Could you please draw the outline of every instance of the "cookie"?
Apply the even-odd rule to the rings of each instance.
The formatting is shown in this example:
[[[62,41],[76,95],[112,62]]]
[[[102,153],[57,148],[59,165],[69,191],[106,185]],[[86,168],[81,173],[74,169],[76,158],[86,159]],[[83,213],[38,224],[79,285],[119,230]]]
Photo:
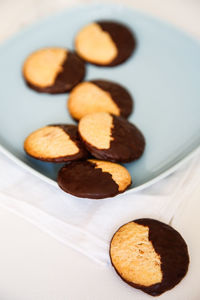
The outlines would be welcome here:
[[[85,161],[72,162],[68,164],[61,168],[58,174],[58,185],[66,192],[78,197],[86,198],[99,199],[103,198],[112,197],[126,190],[131,183],[131,177],[127,169],[120,165],[113,163],[104,161],[100,161],[93,159]]]
[[[44,48],[34,52],[28,57],[24,63],[23,68],[23,75],[26,82],[28,86],[37,91],[40,92],[56,94],[66,92],[70,90],[81,81],[82,81],[85,75],[85,65],[82,59],[81,59],[74,53],[66,49],[62,48]]]
[[[30,134],[26,139],[24,143],[24,149],[28,155],[40,160],[51,162],[65,162],[77,160],[82,159],[88,157],[88,153],[80,140],[78,135],[77,126],[71,125],[60,124],[58,125],[50,125],[39,129]]]
[[[68,103],[68,108],[71,115],[75,120],[79,120],[87,114],[97,112],[106,112],[111,113],[118,116],[122,116],[126,118],[131,114],[133,105],[133,101],[131,96],[127,90],[122,86],[114,82],[103,80],[94,80],[92,81],[79,83],[71,92],[69,96]]]
[[[75,42],[75,48],[78,55],[86,61],[96,65],[105,66],[113,66],[118,65],[122,63],[129,58],[136,46],[136,40],[133,34],[128,27],[123,24],[113,21],[106,21],[102,20],[87,25],[80,30],[76,37]]]
[[[112,238],[110,246],[110,256],[112,264],[119,276],[128,284],[153,296],[157,296],[177,285],[187,273],[189,262],[189,256],[187,246],[181,235],[174,229],[170,226],[159,221],[145,218],[146,219],[138,219],[126,224],[119,228]]]
[[[114,162],[129,162],[138,159],[142,154],[144,150],[145,146],[145,140],[143,135],[137,127],[129,122],[125,119],[121,117],[115,116],[104,112],[89,114],[82,118],[79,123],[78,129],[80,136],[89,152],[95,157],[100,159],[107,160]]]

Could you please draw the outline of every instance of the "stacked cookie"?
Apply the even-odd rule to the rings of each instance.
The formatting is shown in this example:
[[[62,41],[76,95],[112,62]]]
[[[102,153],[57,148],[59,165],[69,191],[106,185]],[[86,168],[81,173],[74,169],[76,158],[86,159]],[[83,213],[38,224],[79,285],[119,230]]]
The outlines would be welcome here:
[[[46,48],[35,51],[26,60],[23,67],[23,75],[28,86],[36,91],[54,94],[63,93],[70,91],[67,107],[73,119],[79,122],[77,126],[68,124],[52,124],[36,130],[27,137],[24,143],[24,148],[27,154],[37,159],[50,162],[63,162],[68,163],[58,172],[58,184],[63,190],[76,196],[97,199],[114,196],[126,190],[131,184],[131,177],[128,171],[117,163],[124,163],[133,161],[139,158],[144,151],[145,143],[143,135],[137,127],[126,120],[133,110],[133,101],[132,97],[126,88],[117,83],[106,80],[95,80],[81,82],[85,75],[85,61],[100,66],[114,66],[122,63],[129,58],[136,46],[136,41],[132,32],[124,25],[116,22],[98,21],[85,26],[77,35],[75,39],[75,52],[62,48]]]

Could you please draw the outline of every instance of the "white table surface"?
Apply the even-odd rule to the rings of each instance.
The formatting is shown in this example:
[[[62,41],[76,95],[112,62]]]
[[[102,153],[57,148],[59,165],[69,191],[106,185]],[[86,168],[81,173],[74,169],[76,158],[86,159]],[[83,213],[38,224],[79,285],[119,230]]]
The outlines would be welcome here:
[[[57,300],[80,299],[87,300],[105,299],[114,300],[121,299],[125,300],[132,299],[141,300],[150,299],[150,296],[134,290],[119,279],[111,267],[103,267],[96,264],[84,256],[58,242],[26,221],[1,207],[0,208],[0,300]],[[191,261],[188,275],[177,287],[163,295],[158,299],[183,300],[200,300],[199,272],[200,266],[200,243],[199,234],[200,220],[199,216],[200,202],[200,186],[191,196],[190,202],[182,206],[173,221],[173,225],[183,235],[189,246]],[[92,2],[88,1],[58,0],[54,1],[48,0],[0,0],[0,41],[13,34],[22,27],[42,17],[75,3]],[[140,10],[159,17],[172,23],[200,39],[200,0],[130,0],[125,2]]]

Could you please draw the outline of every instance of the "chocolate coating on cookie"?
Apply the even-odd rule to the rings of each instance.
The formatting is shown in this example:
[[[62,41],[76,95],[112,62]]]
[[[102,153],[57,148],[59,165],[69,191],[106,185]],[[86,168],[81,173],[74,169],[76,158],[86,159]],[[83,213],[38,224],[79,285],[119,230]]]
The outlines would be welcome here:
[[[121,85],[117,83],[105,80],[92,80],[91,82],[93,83],[103,90],[109,93],[114,102],[116,103],[120,110],[120,116],[127,118],[131,113],[133,109],[133,100],[128,90]]]
[[[95,114],[91,114],[84,117],[80,120],[78,129],[81,137],[86,147],[91,154],[95,157],[99,159],[108,160],[114,162],[129,162],[138,159],[143,153],[145,146],[145,140],[143,135],[139,129],[134,125],[127,121],[126,119],[105,113],[97,113]]]
[[[40,160],[51,162],[65,162],[83,159],[88,157],[88,153],[80,139],[77,130],[77,126],[73,125],[63,124],[58,124],[56,125],[50,125],[39,129],[30,134],[26,139],[24,143],[24,149],[28,155]]]
[[[108,162],[100,161],[91,159],[93,160],[74,162],[68,164],[61,168],[58,174],[58,185],[66,192],[78,197],[97,199],[105,198],[114,196],[124,191],[131,183],[131,179],[130,175],[127,170],[123,167],[119,165]]]
[[[80,56],[85,60],[91,63],[101,66],[114,66],[122,63],[129,58],[136,46],[136,40],[133,34],[127,26],[118,22],[102,20],[103,21],[97,21],[85,26],[78,34],[75,41],[75,47],[78,54]]]
[[[87,82],[83,82],[77,85],[71,92],[68,101],[68,108],[71,115],[75,120],[78,120],[85,116],[86,114],[98,112],[106,112],[111,113],[118,116],[122,116],[126,118],[131,114],[133,106],[133,101],[131,96],[129,92],[122,86],[114,82],[109,81],[105,80],[94,80]]]
[[[145,218],[146,219],[141,219],[135,220],[120,227],[114,235],[111,241],[110,252],[111,261],[118,275],[128,284],[153,296],[157,296],[177,285],[187,273],[189,262],[189,256],[187,246],[181,235],[174,229],[170,226],[159,221]]]
[[[189,261],[189,256],[187,246],[184,240],[180,234],[174,229],[170,226],[161,222],[151,219],[139,219],[134,221],[138,224],[149,227],[149,239],[152,243],[155,250],[161,257],[161,268],[163,276],[161,283],[155,285],[147,288],[145,287],[142,288],[144,291],[154,296],[160,295],[162,293],[172,288],[181,281],[186,274],[188,269]]]
[[[117,48],[117,55],[112,61],[109,65],[110,66],[114,66],[122,63],[130,57],[132,53],[136,46],[136,40],[133,34],[128,27],[123,24],[117,22],[103,21],[98,21],[97,23],[102,29],[104,31],[109,33]]]
[[[24,78],[28,86],[35,90],[39,92],[55,94],[64,93],[70,90],[81,81],[82,81],[85,75],[85,65],[82,59],[81,59],[74,53],[68,50],[61,48],[46,48],[37,51],[31,54],[27,59],[24,64],[23,68],[23,72]]]

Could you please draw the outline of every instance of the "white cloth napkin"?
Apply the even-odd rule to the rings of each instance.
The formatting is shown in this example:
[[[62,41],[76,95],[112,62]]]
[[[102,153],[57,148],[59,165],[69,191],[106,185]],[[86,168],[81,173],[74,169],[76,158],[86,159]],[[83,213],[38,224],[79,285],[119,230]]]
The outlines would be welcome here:
[[[126,195],[120,195],[116,197],[102,200],[96,200],[82,199],[74,197],[65,193],[57,187],[52,186],[42,181],[27,171],[18,166],[4,155],[0,152],[0,205],[12,211],[26,219],[61,242],[68,245],[86,255],[97,262],[107,264],[109,263],[109,242],[114,232],[123,224],[137,218],[150,217],[158,219],[168,223],[171,221],[180,204],[184,201],[190,201],[190,195],[200,181],[200,151],[197,151],[196,155],[176,172],[149,188],[141,192],[133,193]]]

